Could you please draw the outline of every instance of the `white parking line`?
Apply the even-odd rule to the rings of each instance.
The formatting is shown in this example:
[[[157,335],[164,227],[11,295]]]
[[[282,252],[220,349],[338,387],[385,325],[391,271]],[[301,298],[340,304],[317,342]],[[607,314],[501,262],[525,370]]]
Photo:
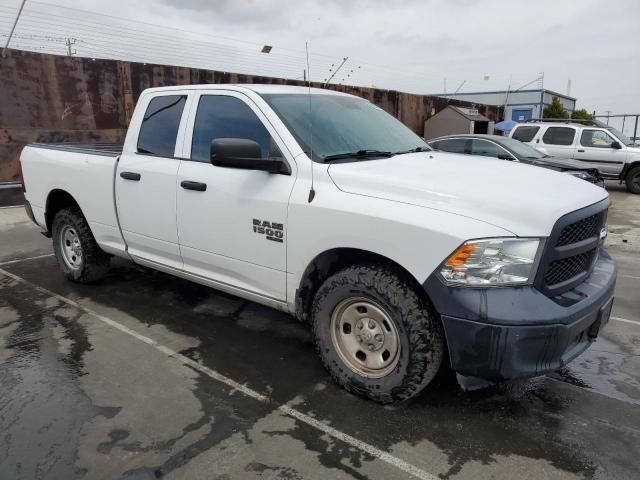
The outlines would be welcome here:
[[[629,274],[624,274],[621,276],[628,278],[639,280],[640,280],[640,276],[628,275]]]
[[[37,256],[20,259],[13,260],[0,263],[0,266],[4,266],[22,262],[32,260],[44,258],[53,256],[54,254],[52,253],[48,253],[50,254],[45,254]]]
[[[29,286],[39,292],[57,299],[87,313],[106,324],[126,334],[187,365],[217,381],[222,383],[258,401],[268,404],[273,403],[280,412],[296,419],[310,426],[315,429],[325,433],[404,472],[422,480],[439,480],[436,476],[393,455],[332,427],[286,404],[278,405],[268,397],[217,372],[131,329],[80,304],[0,268],[0,273],[16,281]]]
[[[640,325],[640,321],[631,320],[619,317],[611,316],[610,319],[613,320],[617,321],[631,324]]]

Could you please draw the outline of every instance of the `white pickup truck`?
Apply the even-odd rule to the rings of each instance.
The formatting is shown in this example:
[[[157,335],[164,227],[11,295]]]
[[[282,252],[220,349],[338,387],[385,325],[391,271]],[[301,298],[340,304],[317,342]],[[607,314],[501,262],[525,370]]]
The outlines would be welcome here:
[[[274,85],[202,85],[148,89],[140,96],[123,146],[31,144],[21,154],[27,213],[52,239],[59,266],[70,280],[87,283],[103,278],[113,255],[286,311],[311,323],[318,353],[334,380],[351,391],[384,403],[412,398],[431,381],[443,362],[448,362],[463,384],[535,376],[559,369],[586,349],[609,318],[616,275],[614,262],[602,248],[609,200],[606,190],[567,175],[527,165],[490,159],[480,162],[467,156],[433,152],[423,140],[386,112],[361,98],[326,90]]]
[[[628,137],[615,128],[596,120],[582,122],[575,120],[558,121],[542,120],[544,121],[519,124],[511,130],[510,137],[521,142],[528,143],[543,153],[552,157],[559,163],[566,163],[567,167],[573,167],[577,161],[597,169],[601,177],[626,183],[628,192],[640,195],[640,147]]]

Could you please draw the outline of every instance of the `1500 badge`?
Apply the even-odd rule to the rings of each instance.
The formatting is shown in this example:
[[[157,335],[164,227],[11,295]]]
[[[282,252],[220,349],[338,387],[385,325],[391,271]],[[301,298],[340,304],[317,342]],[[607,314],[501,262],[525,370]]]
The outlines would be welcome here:
[[[282,223],[271,222],[253,218],[253,231],[258,234],[265,235],[266,239],[269,240],[282,243],[284,238],[283,225]]]

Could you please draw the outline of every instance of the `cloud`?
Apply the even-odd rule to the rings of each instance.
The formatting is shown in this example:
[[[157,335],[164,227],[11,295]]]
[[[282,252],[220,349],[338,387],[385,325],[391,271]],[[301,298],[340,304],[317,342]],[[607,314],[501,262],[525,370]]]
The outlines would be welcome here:
[[[113,0],[106,2],[99,0],[57,0],[69,6],[166,26],[167,41],[179,45],[185,53],[178,57],[179,61],[190,62],[192,51],[198,53],[198,59],[223,57],[225,47],[236,49],[224,65],[225,69],[257,70],[257,74],[303,75],[305,42],[309,43],[313,74],[320,79],[328,76],[331,68],[347,56],[346,73],[355,72],[344,81],[421,93],[442,91],[444,77],[451,89],[466,80],[463,90],[505,89],[511,80],[512,86],[520,86],[535,79],[540,72],[545,72],[545,87],[565,92],[568,79],[572,80],[572,92],[587,109],[640,111],[640,99],[636,91],[640,79],[639,44],[637,40],[637,20],[640,16],[640,1],[622,0],[602,6],[601,0],[583,0],[579,2],[492,0],[218,0]],[[140,56],[154,49],[159,56],[165,50],[167,60],[175,60],[163,43],[151,44],[146,51],[132,42],[120,45],[116,37],[110,40],[111,48],[130,49]],[[188,48],[188,41],[226,44],[227,46]],[[274,45],[269,57],[254,54],[262,44]],[[205,34],[176,33],[172,28]],[[45,8],[40,4],[32,4],[28,9]],[[488,73],[492,80],[482,80]]]

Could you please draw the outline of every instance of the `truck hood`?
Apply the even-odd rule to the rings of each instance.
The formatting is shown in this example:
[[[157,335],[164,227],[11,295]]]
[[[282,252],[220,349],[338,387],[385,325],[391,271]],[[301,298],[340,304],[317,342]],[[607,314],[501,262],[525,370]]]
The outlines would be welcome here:
[[[598,202],[609,196],[608,192],[601,188],[566,174],[525,164],[494,159],[439,152],[427,152],[401,155],[383,159],[329,165],[328,174],[339,189],[345,192],[440,210],[476,219],[504,229],[518,236],[548,236],[558,218],[565,214]]]

